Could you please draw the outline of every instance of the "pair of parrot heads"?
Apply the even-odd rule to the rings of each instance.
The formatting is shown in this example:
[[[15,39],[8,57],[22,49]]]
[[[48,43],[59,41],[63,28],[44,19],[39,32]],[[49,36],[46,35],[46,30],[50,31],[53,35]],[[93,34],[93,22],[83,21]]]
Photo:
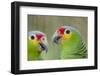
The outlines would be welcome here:
[[[74,27],[73,26],[65,25],[67,26],[62,26],[58,28],[55,32],[52,37],[52,42],[56,44],[59,44],[64,45],[64,42],[66,42],[65,46],[66,44],[66,46],[70,46],[70,43],[77,43],[81,38],[80,32]],[[31,41],[33,46],[38,46],[38,48],[40,52],[45,51],[47,52],[48,50],[48,43],[46,34],[42,33],[44,32],[36,31],[33,31],[29,32],[29,41]]]

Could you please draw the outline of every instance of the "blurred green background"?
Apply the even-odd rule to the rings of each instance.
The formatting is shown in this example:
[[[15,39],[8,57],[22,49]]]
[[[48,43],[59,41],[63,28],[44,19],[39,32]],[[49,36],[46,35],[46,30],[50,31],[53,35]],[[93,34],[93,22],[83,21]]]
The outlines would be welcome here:
[[[83,17],[69,16],[54,16],[40,15],[28,15],[28,32],[31,31],[37,31],[35,30],[43,32],[47,35],[48,44],[49,42],[48,50],[47,54],[41,54],[43,55],[43,59],[47,60],[51,60],[56,59],[56,60],[60,58],[60,49],[61,51],[60,45],[58,46],[59,45],[55,46],[57,45],[53,46],[53,43],[52,45],[51,40],[52,36],[58,27],[65,25],[71,25],[76,27],[81,33],[83,37],[83,39],[87,44],[87,40],[88,26],[88,19],[87,17]]]

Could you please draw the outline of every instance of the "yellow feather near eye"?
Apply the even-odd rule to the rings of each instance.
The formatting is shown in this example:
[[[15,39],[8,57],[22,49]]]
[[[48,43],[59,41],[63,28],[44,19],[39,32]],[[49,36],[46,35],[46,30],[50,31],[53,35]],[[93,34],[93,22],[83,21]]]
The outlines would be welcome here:
[[[71,37],[71,34],[64,34],[62,37],[63,40],[68,39],[72,38]]]
[[[32,41],[33,45],[38,45],[40,41],[39,41],[35,39],[33,40]]]

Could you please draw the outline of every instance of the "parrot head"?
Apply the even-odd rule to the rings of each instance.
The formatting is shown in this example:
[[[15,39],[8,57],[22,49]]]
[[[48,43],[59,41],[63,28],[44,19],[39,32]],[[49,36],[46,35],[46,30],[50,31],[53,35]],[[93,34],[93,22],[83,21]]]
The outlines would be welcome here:
[[[38,48],[39,50],[39,52],[46,51],[47,53],[48,49],[47,47],[48,43],[46,37],[47,36],[43,33],[39,31],[31,31],[30,33],[29,31],[28,38],[29,36],[28,41],[31,43],[31,47],[32,45],[34,48],[34,46]]]
[[[73,44],[71,43],[75,44],[73,43],[78,43],[79,42],[81,38],[80,39],[81,35],[80,37],[80,33],[75,27],[67,25],[66,26],[62,26],[57,29],[53,36],[52,41],[53,43],[60,44],[65,44],[70,46],[71,45]]]

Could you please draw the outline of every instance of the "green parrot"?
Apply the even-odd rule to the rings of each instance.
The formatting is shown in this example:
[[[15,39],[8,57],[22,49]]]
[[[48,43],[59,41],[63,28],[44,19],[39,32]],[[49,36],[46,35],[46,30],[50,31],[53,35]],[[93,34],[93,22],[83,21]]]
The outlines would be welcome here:
[[[73,26],[65,25],[67,26],[62,26],[57,29],[53,36],[52,41],[52,42],[57,44],[58,46],[58,44],[61,45],[61,48],[60,53],[61,51],[60,58],[63,59],[74,59],[87,58],[87,47],[85,43],[82,38],[82,36],[78,30]]]
[[[28,60],[42,60],[42,55],[40,54],[44,51],[46,53],[48,49],[47,47],[48,43],[46,37],[47,36],[43,33],[39,31],[30,31],[28,34]]]

